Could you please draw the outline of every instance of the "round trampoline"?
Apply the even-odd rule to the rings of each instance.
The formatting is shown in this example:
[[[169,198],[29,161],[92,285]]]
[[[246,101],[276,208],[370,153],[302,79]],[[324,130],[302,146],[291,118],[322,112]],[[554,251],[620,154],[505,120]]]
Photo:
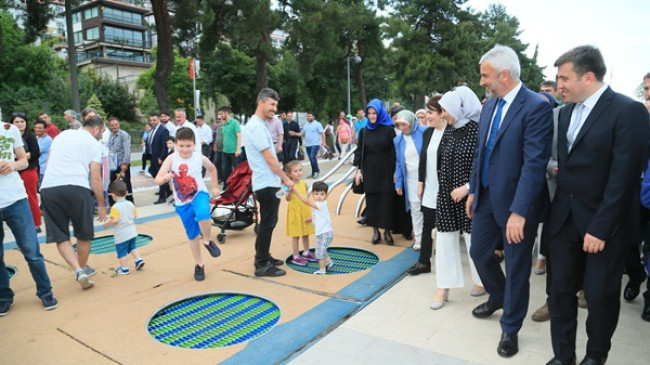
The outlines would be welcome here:
[[[362,249],[346,247],[330,247],[328,250],[329,255],[334,264],[332,268],[327,271],[327,275],[333,275],[348,274],[364,270],[370,268],[379,262],[378,256],[371,252]],[[297,265],[291,262],[292,255],[286,259],[287,266],[296,271],[311,274],[320,268],[318,262],[310,262],[305,266]],[[313,253],[314,249],[309,250]]]
[[[98,236],[91,240],[91,245],[90,254],[101,254],[114,253],[115,251],[114,235]],[[148,244],[154,239],[150,235],[139,234],[136,239],[136,247],[139,248]],[[76,244],[74,244],[73,247],[76,252]]]
[[[231,293],[209,293],[190,297],[173,302],[159,310],[150,318],[147,325],[148,331],[152,337],[162,343],[172,346],[191,349],[207,349],[224,347],[251,340],[269,331],[280,320],[281,312],[277,305],[266,299],[247,294]]]

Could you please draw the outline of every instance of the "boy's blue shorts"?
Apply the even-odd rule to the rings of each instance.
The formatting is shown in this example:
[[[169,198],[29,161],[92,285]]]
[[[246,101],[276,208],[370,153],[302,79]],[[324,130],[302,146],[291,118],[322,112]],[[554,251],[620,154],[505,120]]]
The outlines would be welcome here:
[[[210,197],[208,193],[204,191],[201,191],[196,194],[191,202],[187,204],[175,207],[176,212],[177,212],[183,224],[187,236],[189,240],[195,239],[201,232],[198,222],[211,218],[210,205]]]
[[[132,250],[136,249],[136,237],[133,238],[115,245],[117,246],[116,247],[117,256],[118,258],[122,258],[128,255]]]

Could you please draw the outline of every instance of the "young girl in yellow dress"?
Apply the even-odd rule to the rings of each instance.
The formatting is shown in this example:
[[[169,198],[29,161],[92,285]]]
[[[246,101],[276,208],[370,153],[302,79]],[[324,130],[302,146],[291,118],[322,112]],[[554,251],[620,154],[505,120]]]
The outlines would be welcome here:
[[[285,196],[288,201],[286,227],[286,235],[292,238],[292,243],[293,255],[290,261],[294,264],[304,266],[310,261],[314,262],[318,261],[314,254],[309,249],[309,235],[316,233],[312,221],[311,223],[312,213],[311,208],[295,196],[290,190]],[[302,180],[303,170],[299,160],[293,160],[285,165],[285,172],[290,179],[294,182],[296,189],[306,196],[307,194],[307,184]],[[303,248],[302,255],[299,251],[299,240],[302,239]]]

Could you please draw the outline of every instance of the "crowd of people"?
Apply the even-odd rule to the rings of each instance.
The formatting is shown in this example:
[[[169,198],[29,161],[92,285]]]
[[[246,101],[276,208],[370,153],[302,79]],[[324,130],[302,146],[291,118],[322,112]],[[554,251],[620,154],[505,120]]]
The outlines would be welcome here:
[[[387,110],[383,101],[374,98],[354,117],[343,112],[324,126],[310,111],[302,128],[288,111],[276,116],[280,96],[269,87],[260,91],[255,112],[243,128],[228,106],[219,108],[217,122],[209,127],[201,116],[189,123],[185,110],[166,111],[150,114],[141,142],[143,149],[142,174],[150,174],[159,187],[157,204],[165,203],[170,196],[188,237],[197,281],[205,279],[201,245],[215,258],[222,253],[211,239],[210,195],[217,196],[236,165],[246,159],[252,171],[252,186],[261,214],[255,242],[255,276],[283,276],[282,261],[271,256],[270,247],[282,197],[287,201],[286,235],[292,241],[292,264],[320,263],[316,274],[323,275],[335,264],[326,252],[335,235],[327,207],[328,184],[317,180],[309,193],[299,154],[303,146],[311,168],[308,178],[317,179],[320,173],[317,155],[323,151],[343,157],[354,144],[354,184],[362,188],[367,203],[362,223],[373,228],[370,243],[394,245],[393,232],[411,239],[420,256],[409,270],[410,275],[430,274],[434,260],[437,290],[429,306],[434,310],[443,309],[452,289],[466,286],[460,243],[465,242],[472,287],[468,295],[488,298],[471,312],[474,317],[487,318],[502,309],[497,353],[504,358],[518,353],[518,335],[529,307],[530,273],[546,276],[547,302],[533,314],[533,320],[550,320],[554,356],[547,365],[575,364],[578,294],[583,292],[588,310],[586,355],[580,364],[605,364],[618,320],[623,272],[630,278],[623,292],[624,300],[635,300],[646,277],[648,250],[640,254],[641,243],[649,241],[650,169],[648,158],[650,135],[650,73],[644,76],[645,106],[613,91],[603,80],[606,70],[601,51],[589,45],[573,48],[556,59],[557,80],[544,82],[537,93],[521,83],[519,59],[511,48],[497,45],[480,58],[481,85],[487,91],[483,103],[471,89],[463,85],[428,99],[425,108],[413,112],[396,105]],[[75,111],[64,112],[69,128],[61,133],[44,112],[30,128],[26,115],[16,112],[0,131],[0,222],[7,222],[36,282],[37,294],[46,310],[57,308],[36,236],[41,230],[41,209],[44,217],[47,242],[54,242],[83,289],[92,288],[95,270],[88,265],[95,203],[97,219],[115,228],[116,250],[120,265],[115,272],[123,276],[130,273],[126,256],[132,254],[136,271],[145,265],[135,246],[137,212],[133,200],[130,171],[131,136],[121,129],[118,118],[108,118],[108,125],[89,107],[77,121]],[[0,315],[6,315],[14,300],[3,259],[0,255]],[[650,286],[644,295],[643,319],[650,322]],[[77,249],[71,245],[68,224],[72,222]],[[211,192],[203,181],[206,174],[212,179]],[[315,251],[310,250],[309,236],[315,235]],[[111,208],[107,214],[105,195]]]

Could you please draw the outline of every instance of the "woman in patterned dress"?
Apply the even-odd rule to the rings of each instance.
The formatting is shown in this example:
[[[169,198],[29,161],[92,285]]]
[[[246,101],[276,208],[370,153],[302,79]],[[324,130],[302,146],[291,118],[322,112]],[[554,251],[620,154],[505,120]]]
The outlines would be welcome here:
[[[478,97],[467,87],[461,86],[443,95],[440,101],[443,119],[447,121],[448,126],[442,138],[440,149],[439,186],[436,215],[437,232],[436,243],[437,250],[435,260],[437,285],[438,289],[430,308],[435,310],[442,308],[448,297],[450,288],[459,288],[464,286],[464,279],[460,249],[460,236],[463,235],[469,255],[471,222],[465,211],[465,204],[469,191],[469,184],[473,158],[478,138],[478,123],[481,107]],[[475,286],[471,293],[472,297],[486,294],[472,261],[470,259],[470,270]]]

